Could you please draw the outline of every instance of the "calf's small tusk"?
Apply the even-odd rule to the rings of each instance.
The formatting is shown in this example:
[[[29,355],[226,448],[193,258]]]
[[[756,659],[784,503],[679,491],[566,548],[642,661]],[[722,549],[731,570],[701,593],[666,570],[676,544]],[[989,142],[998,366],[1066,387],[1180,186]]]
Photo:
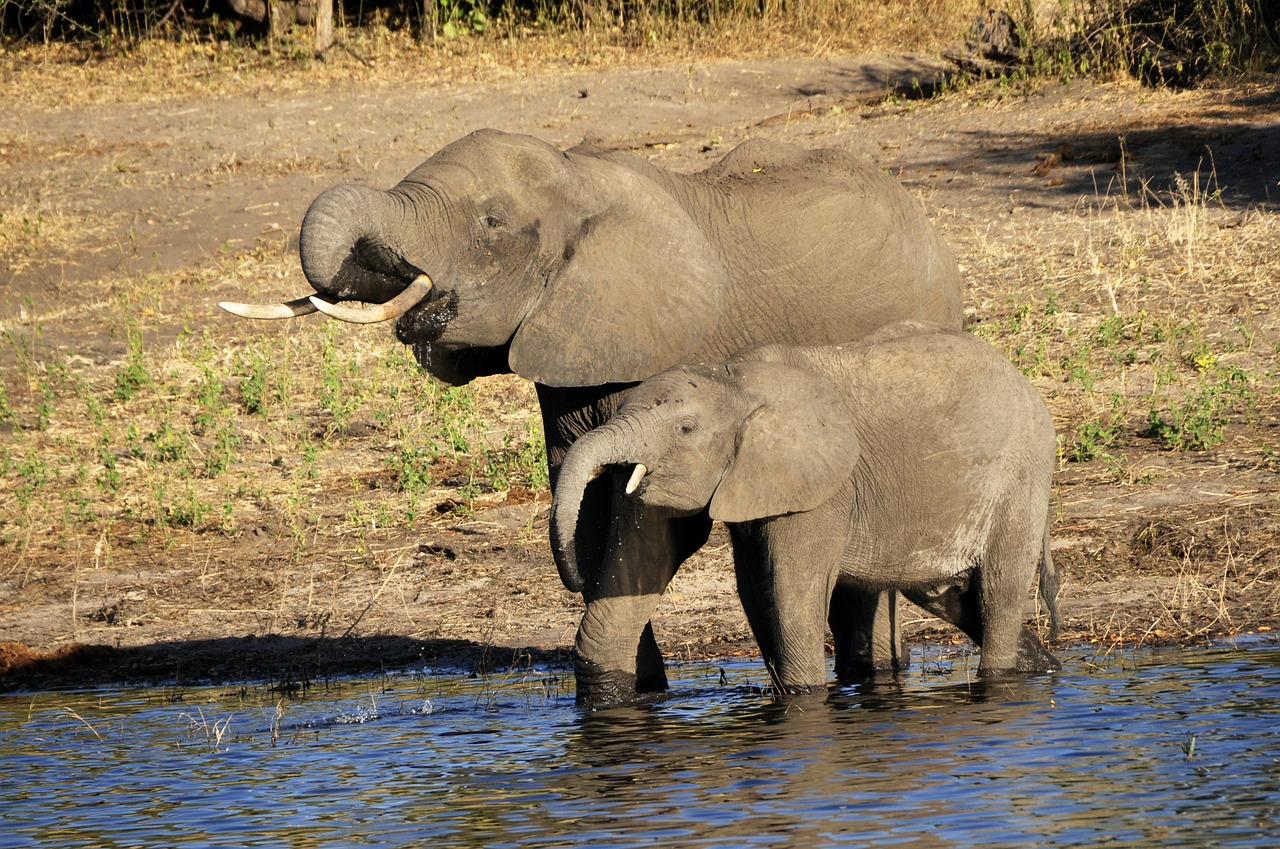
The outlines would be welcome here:
[[[277,304],[246,304],[231,302],[221,302],[217,305],[229,313],[245,318],[271,320],[286,319],[313,313],[318,310],[308,295],[300,298]]]
[[[332,303],[315,296],[310,299],[315,308],[326,315],[341,321],[360,324],[370,324],[382,322],[397,318],[424,299],[432,289],[433,283],[427,275],[421,273],[400,293],[385,303],[363,307],[351,307],[341,303]]]
[[[629,495],[633,494],[640,484],[647,471],[646,465],[637,463],[625,487],[625,493]]]

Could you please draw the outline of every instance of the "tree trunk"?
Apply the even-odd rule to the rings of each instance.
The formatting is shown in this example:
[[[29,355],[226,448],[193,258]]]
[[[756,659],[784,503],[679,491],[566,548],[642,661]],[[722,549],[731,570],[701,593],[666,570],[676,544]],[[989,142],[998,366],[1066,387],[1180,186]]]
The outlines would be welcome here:
[[[317,55],[323,54],[333,44],[333,0],[316,0],[317,4],[315,15],[315,38],[314,47]]]
[[[422,0],[422,21],[420,39],[426,41],[432,45],[436,43],[438,35],[438,0]]]
[[[291,26],[295,15],[293,6],[285,0],[267,0],[267,20],[270,38],[272,42],[286,35]]]

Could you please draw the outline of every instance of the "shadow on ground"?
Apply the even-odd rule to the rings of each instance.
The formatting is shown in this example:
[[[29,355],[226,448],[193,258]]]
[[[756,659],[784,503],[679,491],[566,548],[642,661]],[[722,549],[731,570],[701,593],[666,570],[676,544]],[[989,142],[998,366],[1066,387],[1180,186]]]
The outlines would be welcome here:
[[[985,184],[1019,192],[1019,205],[1061,206],[1064,198],[1107,200],[1122,199],[1130,203],[1160,205],[1212,202],[1236,212],[1280,202],[1280,124],[1268,118],[1259,121],[1258,108],[1275,109],[1280,102],[1280,90],[1270,89],[1224,99],[1218,107],[1191,116],[1172,111],[1155,118],[1103,117],[1075,120],[1058,131],[1052,125],[1012,134],[1005,127],[961,130],[960,161],[948,158],[914,163],[917,168],[940,170],[957,169],[981,175]]]
[[[128,648],[75,644],[49,652],[37,652],[20,643],[0,643],[0,692],[79,689],[112,684],[135,684],[159,686],[192,686],[214,682],[267,682],[280,692],[293,692],[332,677],[427,668],[479,674],[521,666],[563,667],[569,660],[561,651],[487,645],[465,640],[437,639],[426,640],[393,636],[314,638],[269,635],[168,642]]]

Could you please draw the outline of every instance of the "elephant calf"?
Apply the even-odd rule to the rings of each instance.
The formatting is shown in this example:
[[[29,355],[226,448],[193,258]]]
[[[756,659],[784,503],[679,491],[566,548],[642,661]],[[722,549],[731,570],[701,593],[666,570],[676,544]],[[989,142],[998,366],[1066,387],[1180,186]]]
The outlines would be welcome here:
[[[570,564],[584,487],[612,465],[627,497],[677,516],[705,510],[730,527],[741,602],[777,686],[795,693],[826,684],[823,632],[831,625],[838,650],[848,638],[835,615],[828,621],[829,601],[838,582],[871,590],[894,589],[941,618],[956,624],[981,647],[981,675],[1057,670],[1058,663],[1022,621],[1027,593],[1038,573],[1056,630],[1056,580],[1048,547],[1049,500],[1056,449],[1053,422],[1037,391],[996,349],[972,335],[929,323],[902,321],[854,343],[837,346],[757,346],[725,362],[676,366],[643,382],[606,424],[585,435],[568,450],[554,494],[552,542]],[[651,609],[634,617],[646,622]]]

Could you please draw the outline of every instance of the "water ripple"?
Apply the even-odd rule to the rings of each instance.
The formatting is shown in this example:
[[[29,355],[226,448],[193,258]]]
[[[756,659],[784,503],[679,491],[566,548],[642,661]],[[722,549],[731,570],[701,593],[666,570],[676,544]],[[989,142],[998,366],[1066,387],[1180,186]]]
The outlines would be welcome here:
[[[935,663],[894,684],[841,688],[824,697],[772,701],[754,683],[764,676],[753,665],[702,665],[673,670],[673,694],[640,706],[587,714],[574,707],[565,683],[541,674],[493,681],[423,675],[343,684],[292,703],[268,693],[193,691],[177,706],[146,690],[0,697],[0,846],[317,846],[432,847],[821,846],[1260,846],[1280,831],[1280,648],[1265,644],[1240,648],[1141,651],[1105,658],[1069,653],[1063,674],[990,684],[966,679],[963,667],[940,675]]]

